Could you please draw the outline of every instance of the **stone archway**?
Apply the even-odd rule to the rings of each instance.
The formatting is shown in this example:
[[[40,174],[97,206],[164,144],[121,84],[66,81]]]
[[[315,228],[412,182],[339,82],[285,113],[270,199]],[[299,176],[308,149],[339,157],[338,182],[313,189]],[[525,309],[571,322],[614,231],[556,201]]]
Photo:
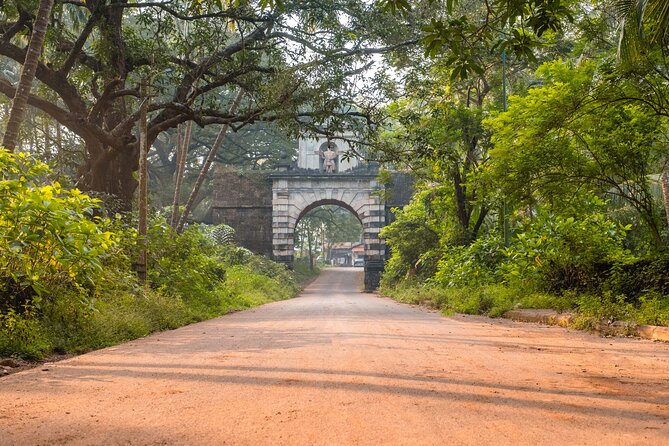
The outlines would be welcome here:
[[[294,235],[297,222],[310,210],[322,205],[332,204],[346,208],[359,218],[362,224],[365,262],[365,289],[370,290],[377,288],[385,256],[385,244],[378,235],[386,220],[385,204],[379,191],[384,188],[378,184],[375,173],[353,173],[328,175],[294,172],[281,172],[272,175],[272,249],[273,259],[291,266],[294,260]]]
[[[225,223],[235,228],[237,244],[291,266],[294,259],[294,234],[296,224],[305,213],[319,205],[332,204],[344,207],[357,216],[363,227],[365,270],[365,289],[372,290],[378,286],[386,255],[386,247],[379,235],[382,228],[392,220],[392,207],[401,207],[409,202],[413,184],[409,175],[395,172],[384,185],[377,180],[378,170],[371,168],[350,168],[343,172],[325,173],[318,170],[318,146],[302,151],[312,155],[311,163],[314,169],[286,169],[274,172],[252,171],[241,172],[220,166],[216,171],[211,219],[214,224]],[[341,161],[339,166],[347,164]]]

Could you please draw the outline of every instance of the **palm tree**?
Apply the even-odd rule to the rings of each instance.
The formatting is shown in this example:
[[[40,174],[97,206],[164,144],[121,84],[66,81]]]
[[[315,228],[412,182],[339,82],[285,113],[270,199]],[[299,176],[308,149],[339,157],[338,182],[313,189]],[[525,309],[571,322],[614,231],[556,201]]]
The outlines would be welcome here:
[[[19,135],[19,131],[25,115],[28,100],[39,61],[45,37],[54,0],[40,0],[37,16],[33,24],[33,31],[28,46],[24,63],[23,64],[19,83],[14,96],[7,126],[3,139],[2,145],[11,152],[15,151]]]
[[[620,61],[631,63],[637,61],[641,56],[644,50],[654,47],[665,45],[669,26],[669,0],[616,0],[614,4],[615,11],[620,23],[618,53]]]
[[[633,64],[640,60],[645,50],[666,46],[669,27],[669,0],[616,0],[615,5],[616,14],[620,20],[620,29],[618,51],[619,60],[624,64]],[[667,223],[669,226],[669,174],[668,169],[669,159],[665,159],[660,176],[660,182]]]

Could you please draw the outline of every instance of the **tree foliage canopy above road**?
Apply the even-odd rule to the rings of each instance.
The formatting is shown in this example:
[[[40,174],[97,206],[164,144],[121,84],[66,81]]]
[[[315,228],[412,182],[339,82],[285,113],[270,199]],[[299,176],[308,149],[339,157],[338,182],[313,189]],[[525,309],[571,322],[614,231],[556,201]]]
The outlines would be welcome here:
[[[585,316],[631,319],[644,323],[666,323],[669,319],[669,278],[666,273],[666,247],[669,240],[668,107],[669,60],[666,56],[666,2],[623,1],[561,2],[519,0],[508,2],[426,2],[435,8],[435,19],[424,30],[423,46],[430,59],[417,60],[414,69],[407,67],[408,93],[388,108],[391,123],[376,142],[380,158],[410,168],[418,175],[418,189],[410,205],[396,212],[396,221],[384,230],[392,253],[384,278],[386,291],[401,299],[431,300],[449,310],[496,314],[517,306],[551,306],[558,309],[578,309]],[[409,14],[423,3],[385,0],[387,8]]]
[[[140,2],[93,0],[86,2],[64,2],[56,4],[36,76],[38,83],[28,102],[80,137],[85,145],[85,161],[79,170],[79,182],[84,188],[114,194],[128,200],[136,188],[132,172],[137,168],[138,140],[135,129],[139,114],[139,83],[144,77],[150,81],[151,99],[148,138],[151,143],[162,133],[190,119],[200,126],[230,123],[235,129],[256,121],[281,122],[288,131],[316,131],[327,117],[331,132],[345,124],[358,127],[369,124],[370,101],[359,102],[360,95],[366,86],[356,82],[356,76],[365,72],[371,54],[382,53],[416,40],[410,29],[396,26],[399,19],[390,17],[372,5],[353,1],[211,2]],[[25,40],[34,19],[29,5],[21,1],[8,1],[2,6],[0,54],[11,68],[24,62]],[[229,104],[237,87],[246,91],[244,102],[236,113],[228,114]],[[12,82],[6,76],[0,79],[0,92],[10,98],[15,94]]]

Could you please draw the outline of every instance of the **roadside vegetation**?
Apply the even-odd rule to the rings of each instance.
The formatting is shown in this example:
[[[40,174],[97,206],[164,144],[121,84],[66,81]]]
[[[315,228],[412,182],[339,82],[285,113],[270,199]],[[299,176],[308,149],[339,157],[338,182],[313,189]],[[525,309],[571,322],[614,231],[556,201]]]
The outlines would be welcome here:
[[[393,121],[378,138],[380,157],[414,171],[417,185],[410,205],[395,211],[396,221],[382,231],[392,253],[383,278],[382,292],[404,302],[428,304],[446,311],[498,316],[514,308],[547,308],[578,313],[578,324],[585,327],[595,322],[620,320],[646,324],[669,325],[669,209],[667,80],[669,76],[667,21],[653,2],[640,4],[639,9],[629,10],[635,2],[576,2],[569,5],[571,20],[564,21],[562,29],[539,32],[523,20],[506,22],[538,45],[528,57],[519,57],[518,48],[508,47],[503,56],[484,40],[464,40],[476,50],[471,72],[462,75],[453,65],[460,56],[440,40],[432,43],[443,50],[409,72],[411,91],[388,108]],[[489,12],[470,10],[460,20],[480,22]]]
[[[158,215],[152,220],[147,237],[149,256],[147,283],[140,283],[133,269],[133,261],[137,258],[138,236],[131,219],[127,221],[119,216],[105,217],[98,201],[74,189],[67,189],[51,179],[49,167],[25,154],[12,154],[0,150],[0,337],[0,355],[37,359],[49,353],[81,352],[103,347],[243,309],[295,296],[300,289],[298,277],[284,267],[231,243],[234,233],[228,226],[192,225],[181,234],[176,234],[165,222],[164,216]],[[302,272],[302,279],[310,274]]]

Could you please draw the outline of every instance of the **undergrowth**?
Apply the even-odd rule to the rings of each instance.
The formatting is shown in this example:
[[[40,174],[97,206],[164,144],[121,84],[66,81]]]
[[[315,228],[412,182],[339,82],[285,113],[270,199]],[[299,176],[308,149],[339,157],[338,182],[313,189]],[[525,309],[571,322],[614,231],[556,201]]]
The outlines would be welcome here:
[[[512,309],[553,309],[557,311],[572,311],[576,313],[582,329],[587,328],[594,321],[627,321],[639,324],[660,325],[669,326],[669,299],[659,294],[651,292],[643,295],[634,303],[627,302],[623,295],[615,296],[609,292],[599,296],[570,292],[555,294],[529,290],[506,285],[487,285],[468,287],[446,287],[435,285],[425,285],[415,282],[404,282],[391,286],[385,285],[379,290],[382,294],[404,303],[424,305],[441,310],[444,315],[459,313],[497,317]]]
[[[284,266],[232,244],[231,228],[193,225],[181,234],[175,234],[159,214],[153,218],[147,240],[149,254],[148,279],[141,284],[133,271],[133,260],[137,258],[137,234],[128,218],[104,219],[92,216],[100,212],[99,202],[74,189],[66,189],[49,179],[49,167],[23,154],[11,154],[0,149],[0,356],[13,356],[29,359],[38,359],[50,353],[81,352],[117,344],[162,330],[171,329],[231,312],[295,296],[300,291],[300,281],[309,275],[303,272],[296,275]]]

